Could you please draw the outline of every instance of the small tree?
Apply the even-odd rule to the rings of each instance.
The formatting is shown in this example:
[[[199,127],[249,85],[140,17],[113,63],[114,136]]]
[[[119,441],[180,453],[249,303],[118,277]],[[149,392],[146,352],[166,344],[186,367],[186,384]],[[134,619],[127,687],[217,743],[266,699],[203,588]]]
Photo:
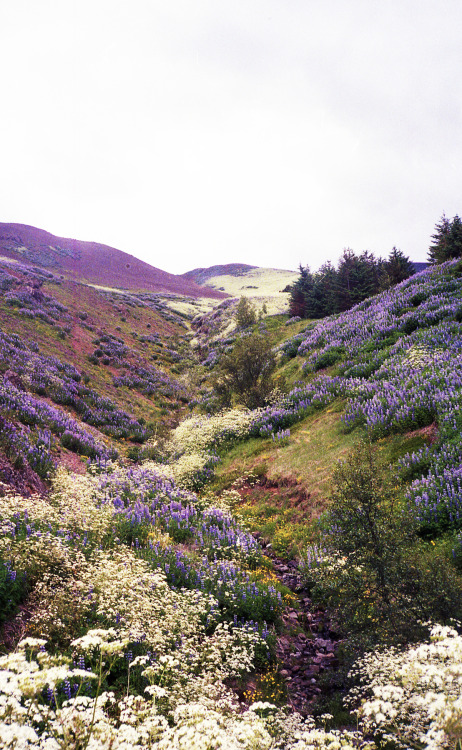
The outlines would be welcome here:
[[[428,259],[431,264],[439,264],[451,259],[462,257],[462,221],[457,214],[452,220],[448,219],[443,212],[442,217],[435,227],[435,231],[432,237],[433,242],[429,249]]]
[[[408,257],[400,250],[395,247],[393,247],[384,265],[391,286],[395,285],[406,279],[410,276],[414,274],[414,266]]]
[[[256,333],[247,336],[242,336],[237,339],[232,350],[223,354],[213,377],[212,384],[215,392],[224,406],[229,406],[233,400],[250,408],[255,408],[265,404],[274,387],[273,374],[276,364],[275,356],[272,351],[268,335]]]
[[[251,302],[245,296],[241,296],[236,311],[235,317],[237,325],[241,328],[246,328],[256,323],[257,318],[255,309]]]
[[[415,522],[410,513],[398,501],[390,470],[378,456],[376,447],[366,441],[359,444],[346,461],[339,464],[334,473],[334,488],[331,507],[327,519],[324,541],[327,554],[325,560],[313,574],[316,584],[315,593],[327,603],[342,629],[351,641],[364,648],[373,648],[377,642],[402,643],[422,636],[424,629],[421,622],[429,620],[444,622],[462,613],[461,580],[444,557],[436,554],[417,538]]]

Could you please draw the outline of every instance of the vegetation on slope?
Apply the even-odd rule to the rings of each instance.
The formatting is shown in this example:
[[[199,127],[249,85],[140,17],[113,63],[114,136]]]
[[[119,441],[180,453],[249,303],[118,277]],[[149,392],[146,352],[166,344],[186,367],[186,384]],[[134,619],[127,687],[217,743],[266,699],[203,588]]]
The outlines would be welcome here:
[[[52,278],[26,290],[32,269],[7,269],[1,313],[5,352],[0,412],[9,449],[17,443],[27,463],[29,447],[37,446],[38,455],[58,460],[57,445],[93,439],[95,460],[84,476],[51,467],[49,496],[29,497],[3,489],[0,550],[5,654],[0,661],[2,688],[9,699],[0,705],[1,730],[9,746],[49,747],[260,748],[409,747],[450,748],[460,739],[461,715],[455,684],[460,674],[461,636],[447,622],[460,615],[461,503],[460,373],[461,267],[456,260],[415,276],[346,312],[319,322],[286,322],[279,316],[254,323],[252,336],[267,336],[276,347],[280,387],[257,408],[245,408],[239,388],[231,389],[231,411],[211,413],[211,389],[227,341],[201,364],[193,360],[182,329],[147,299],[82,288],[82,318],[73,307],[74,290]],[[255,673],[274,674],[277,638],[282,634],[284,607],[293,600],[271,573],[271,563],[264,553],[269,541],[281,555],[295,556],[303,568],[304,584],[331,616],[346,643],[343,668],[366,649],[383,649],[365,656],[354,667],[348,706],[359,715],[359,731],[315,729],[312,721],[285,711],[283,690],[256,694]],[[163,402],[172,407],[186,397],[176,368],[197,374],[187,380],[204,388],[196,412],[167,435],[155,433]],[[436,622],[430,647],[422,618]],[[165,343],[176,332],[178,345],[165,354]],[[140,463],[127,463],[126,439],[132,439],[128,453]],[[424,658],[431,659],[432,669],[426,675]],[[151,409],[151,427],[141,414]],[[12,324],[22,332],[15,339]]]
[[[291,285],[289,310],[291,315],[307,318],[320,318],[350,309],[363,300],[406,279],[415,272],[414,265],[401,251],[394,247],[385,261],[366,251],[358,256],[350,249],[345,249],[336,267],[329,261],[314,273],[307,267],[300,266],[300,277]]]

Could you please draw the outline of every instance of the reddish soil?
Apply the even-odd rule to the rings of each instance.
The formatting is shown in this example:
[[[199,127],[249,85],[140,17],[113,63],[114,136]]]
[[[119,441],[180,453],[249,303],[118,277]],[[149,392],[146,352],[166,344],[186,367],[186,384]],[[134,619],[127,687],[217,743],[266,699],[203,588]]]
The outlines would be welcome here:
[[[293,521],[303,521],[310,517],[313,511],[311,495],[305,488],[294,480],[288,479],[275,481],[264,476],[259,479],[257,483],[245,483],[237,489],[241,496],[247,503],[254,504],[261,502],[263,496],[267,497],[274,506],[281,507],[289,507],[297,510],[293,517]]]
[[[47,493],[47,487],[43,480],[28,466],[18,469],[14,468],[9,460],[2,451],[0,454],[0,494],[4,494],[7,491],[13,491],[28,498],[34,494],[39,494],[43,495]]]
[[[178,294],[193,297],[203,296],[220,299],[224,298],[228,295],[212,289],[201,287],[183,276],[177,276],[158,269],[122,251],[102,244],[57,237],[43,230],[26,225],[10,223],[0,223],[0,253],[13,259],[43,267],[57,273],[63,273],[99,285],[125,289]]]
[[[409,439],[415,436],[422,436],[426,441],[430,445],[436,442],[438,435],[438,428],[436,423],[432,423],[432,424],[426,427],[421,428],[411,432],[406,433],[406,435]]]

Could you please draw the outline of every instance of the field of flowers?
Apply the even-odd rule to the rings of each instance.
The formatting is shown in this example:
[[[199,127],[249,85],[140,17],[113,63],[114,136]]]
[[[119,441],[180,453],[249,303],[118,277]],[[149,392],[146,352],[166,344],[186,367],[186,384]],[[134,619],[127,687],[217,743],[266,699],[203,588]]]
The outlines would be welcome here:
[[[4,489],[0,501],[0,618],[4,647],[0,662],[0,742],[3,748],[83,749],[175,748],[187,750],[320,750],[390,748],[441,750],[456,748],[462,737],[462,704],[460,698],[462,638],[455,629],[432,626],[428,643],[366,655],[352,670],[357,685],[348,697],[349,708],[358,715],[358,731],[329,731],[281,706],[259,701],[248,706],[249,685],[256,673],[271,674],[275,666],[275,641],[285,605],[285,593],[267,573],[268,561],[255,537],[232,516],[226,492],[217,498],[203,489],[227,449],[250,437],[266,439],[279,449],[291,440],[290,427],[340,397],[345,401],[344,430],[364,425],[373,439],[431,426],[437,440],[400,460],[398,473],[408,483],[407,506],[427,535],[462,529],[462,353],[462,270],[456,261],[426,271],[343,314],[311,326],[281,346],[282,357],[304,357],[304,380],[266,407],[252,411],[243,408],[184,420],[165,442],[151,436],[147,428],[84,382],[83,372],[57,358],[41,354],[36,344],[9,333],[0,332],[0,445],[12,464],[28,463],[41,477],[52,477],[48,497],[24,497]],[[99,335],[92,356],[106,366],[125,367],[115,384],[143,393],[183,397],[182,386],[152,366],[126,367],[128,346],[114,335]],[[92,426],[110,438],[125,437],[145,444],[139,453],[145,463],[129,466],[118,463],[114,449],[93,434]],[[76,475],[55,464],[57,442],[92,459],[85,475]],[[12,306],[27,316],[38,300],[55,320],[48,300],[18,295],[6,273],[0,280]],[[56,308],[57,319],[68,311]]]
[[[2,297],[2,324],[0,332],[0,413],[2,428],[0,443],[7,458],[16,469],[29,465],[42,479],[46,479],[55,466],[60,447],[87,457],[105,459],[117,455],[119,440],[143,443],[152,435],[152,426],[143,418],[138,419],[123,409],[103,391],[102,385],[109,377],[116,389],[141,393],[160,407],[166,404],[174,406],[188,401],[186,387],[168,372],[146,361],[140,362],[137,352],[120,337],[103,329],[89,344],[95,348],[85,357],[80,356],[80,366],[73,364],[65,346],[61,357],[52,353],[56,336],[64,340],[72,334],[79,342],[82,330],[95,330],[95,325],[87,325],[88,314],[74,307],[80,302],[77,295],[70,309],[42,290],[43,282],[51,282],[57,290],[64,282],[51,273],[10,261],[6,268],[0,268],[0,289]],[[165,346],[160,333],[139,334],[141,346],[148,345],[147,352],[151,358],[161,356],[162,364],[168,367],[178,362],[178,352]],[[28,323],[30,334],[25,336],[11,331],[21,329],[21,321],[23,317],[41,324],[40,346],[34,336],[34,326]],[[108,372],[94,378],[94,388],[88,384],[93,379],[81,365],[86,362]],[[130,394],[121,397],[130,410]],[[95,320],[102,322],[96,309]],[[135,330],[132,336],[139,338]]]
[[[0,734],[4,748],[202,748],[327,748],[356,746],[355,734],[315,730],[313,723],[268,703],[243,704],[231,685],[244,687],[248,675],[271,664],[274,629],[283,609],[281,595],[260,571],[262,553],[256,542],[222,509],[210,505],[147,466],[128,470],[109,462],[80,477],[58,468],[49,498],[22,498],[9,493],[1,498],[0,577],[4,633],[17,648],[0,659]]]
[[[257,413],[250,427],[251,435],[263,435],[286,428],[339,397],[348,399],[344,420],[346,430],[364,424],[373,439],[435,425],[437,432],[436,442],[404,458],[401,463],[402,477],[414,479],[407,494],[410,510],[417,515],[424,529],[431,533],[446,529],[459,529],[462,525],[461,465],[462,461],[462,270],[457,260],[419,273],[394,288],[360,304],[346,313],[322,321],[281,346],[281,351],[291,356],[296,353],[306,359],[304,367],[309,382],[299,384],[279,402]],[[335,376],[319,371],[329,366],[335,366]]]
[[[408,490],[409,507],[418,517],[423,529],[430,533],[462,527],[461,472],[462,456],[462,289],[460,264],[455,260],[413,276],[398,286],[360,304],[346,313],[323,320],[282,345],[280,352],[303,357],[306,381],[298,383],[291,391],[263,409],[238,413],[233,433],[232,419],[230,430],[235,441],[245,439],[246,435],[279,438],[294,424],[340,397],[347,400],[344,422],[347,431],[364,424],[373,439],[435,425],[437,432],[437,442],[403,458],[400,469],[402,477],[414,479]],[[221,422],[219,417],[202,418],[200,433],[204,440],[196,439],[194,452],[181,432],[176,439],[183,446],[180,453],[196,456],[196,468],[200,465],[199,452],[206,477],[213,472],[213,456],[208,450],[204,431]],[[184,423],[180,430],[197,428],[199,424],[193,420]],[[336,374],[325,374],[324,368],[335,366]]]

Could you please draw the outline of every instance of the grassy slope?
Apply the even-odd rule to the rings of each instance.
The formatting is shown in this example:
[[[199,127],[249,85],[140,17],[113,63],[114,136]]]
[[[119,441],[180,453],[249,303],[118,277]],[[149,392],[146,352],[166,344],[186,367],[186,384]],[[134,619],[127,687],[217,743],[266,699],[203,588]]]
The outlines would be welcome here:
[[[270,542],[277,553],[283,556],[297,556],[305,544],[315,538],[316,532],[313,524],[328,507],[332,484],[332,472],[338,461],[345,459],[353,447],[365,434],[364,429],[360,428],[347,433],[341,421],[344,403],[339,401],[334,404],[308,417],[293,427],[288,444],[276,445],[272,440],[255,438],[235,446],[226,454],[216,470],[216,477],[212,487],[216,491],[231,487],[239,490],[242,500],[235,505],[235,509],[254,532],[259,532]],[[423,429],[409,434],[389,436],[381,441],[380,448],[386,460],[393,462],[408,452],[413,451],[430,442],[430,435]]]
[[[296,272],[276,269],[257,268],[238,275],[224,275],[211,277],[203,284],[218,290],[223,291],[234,297],[244,296],[250,298],[259,309],[265,303],[270,314],[286,312],[288,307],[289,294],[283,291],[286,287],[294,282],[298,276]]]
[[[302,544],[312,537],[313,529],[308,523],[317,518],[327,507],[332,486],[332,472],[337,462],[344,459],[356,443],[365,436],[365,428],[359,427],[350,432],[345,429],[341,419],[346,403],[339,400],[293,426],[288,444],[279,446],[271,440],[253,439],[236,446],[227,454],[217,469],[216,489],[232,486],[240,476],[248,476],[244,489],[240,489],[243,500],[238,509],[254,530],[262,532],[281,554],[296,554]],[[378,444],[385,459],[392,464],[405,455],[434,442],[436,429],[426,427],[381,438]],[[305,357],[293,356],[290,360],[283,356],[277,375],[287,387],[310,380],[313,375],[303,371]],[[301,321],[286,327],[279,318],[267,318],[275,346],[309,328],[316,326],[315,322]],[[322,374],[335,375],[343,361],[351,357],[347,351],[335,366],[324,369]],[[363,351],[374,350],[372,339],[366,338],[363,343]],[[424,303],[431,293],[427,291],[420,300],[413,301],[414,306]],[[448,284],[454,283],[449,273]],[[442,283],[435,278],[435,286]],[[409,309],[403,307],[402,315]]]

